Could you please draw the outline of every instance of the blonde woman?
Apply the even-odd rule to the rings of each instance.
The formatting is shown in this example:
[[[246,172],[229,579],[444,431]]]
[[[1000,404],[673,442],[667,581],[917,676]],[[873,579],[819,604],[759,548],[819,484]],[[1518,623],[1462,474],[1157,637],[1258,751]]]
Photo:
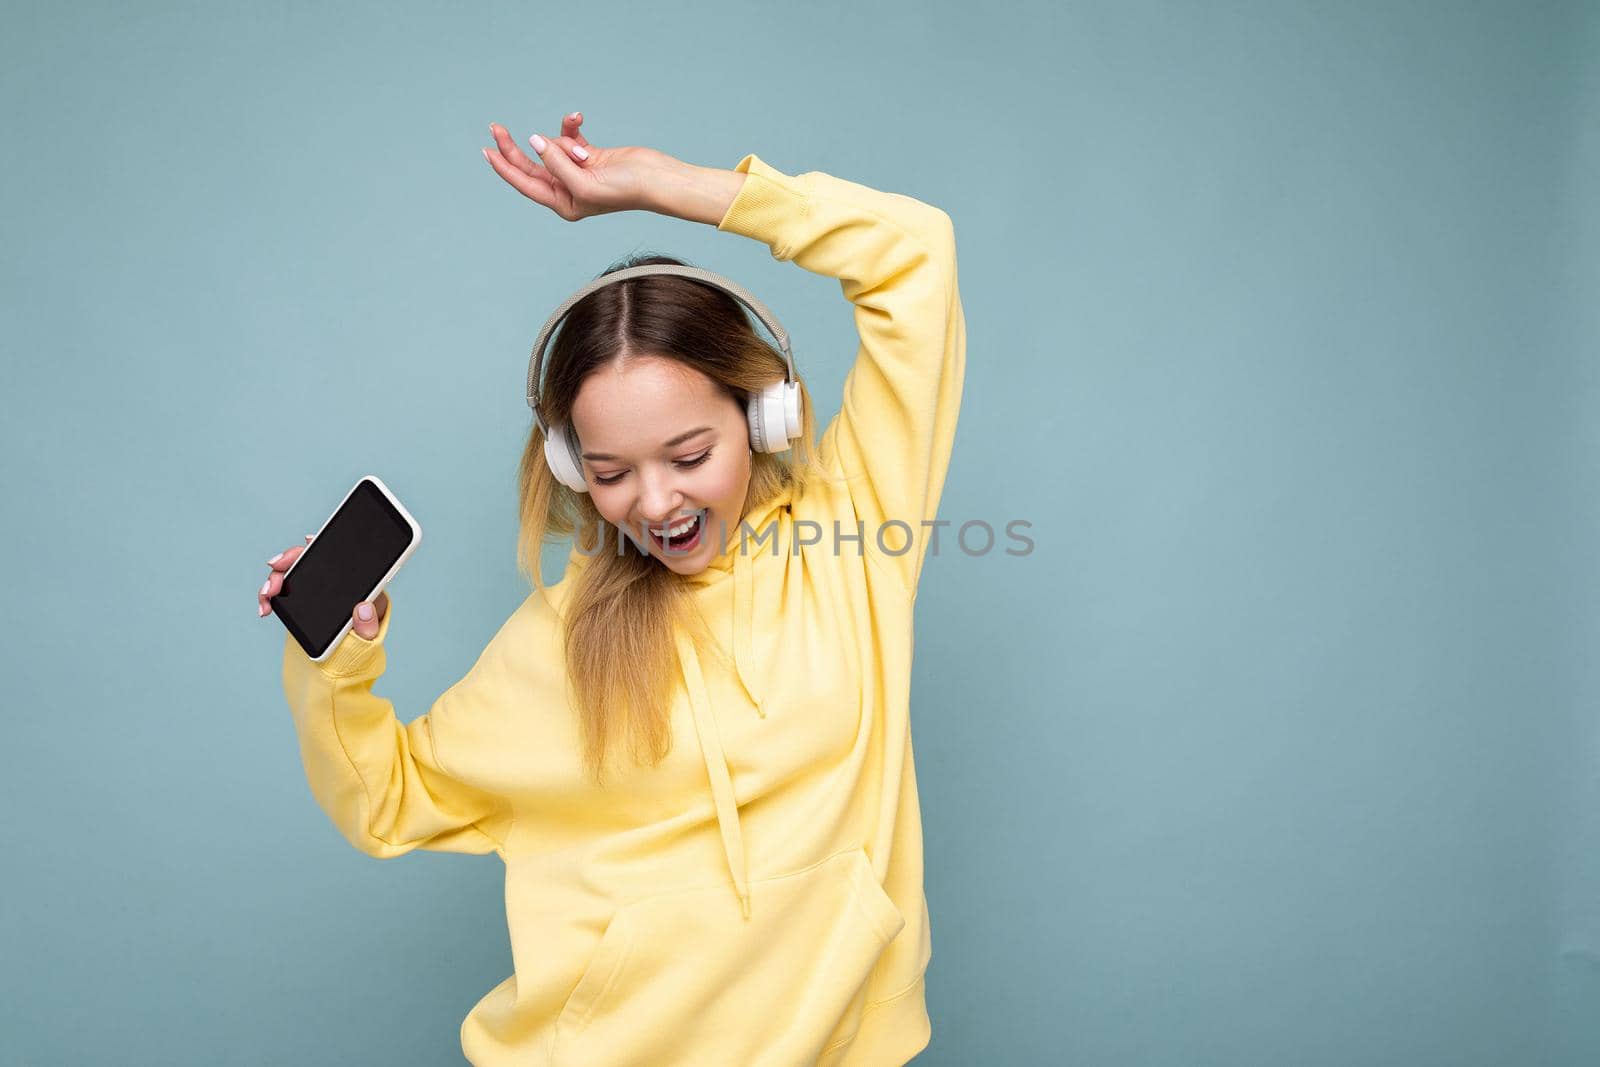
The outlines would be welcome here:
[[[499,855],[506,865],[506,911],[515,972],[476,1003],[460,1029],[464,1055],[475,1065],[812,1065],[883,1067],[909,1062],[931,1039],[923,979],[932,953],[909,717],[913,605],[947,470],[963,387],[965,339],[951,219],[935,206],[815,171],[790,175],[749,154],[730,170],[690,165],[654,149],[590,144],[576,112],[526,154],[500,125],[484,157],[504,182],[566,222],[621,210],[650,210],[763,242],[775,258],[840,281],[861,341],[838,414],[820,435],[785,334],[777,347],[745,311],[772,314],[666,256],[623,262],[579,290],[528,376],[532,426],[521,463],[519,564],[532,589],[464,677],[408,725],[372,687],[385,670],[385,637],[395,615],[387,594],[354,608],[354,628],[321,664],[286,638],[282,674],[313,796],[356,849],[384,859],[418,848]],[[570,534],[574,543],[561,581],[543,585],[540,546]],[[299,546],[276,558],[259,604],[264,616]]]

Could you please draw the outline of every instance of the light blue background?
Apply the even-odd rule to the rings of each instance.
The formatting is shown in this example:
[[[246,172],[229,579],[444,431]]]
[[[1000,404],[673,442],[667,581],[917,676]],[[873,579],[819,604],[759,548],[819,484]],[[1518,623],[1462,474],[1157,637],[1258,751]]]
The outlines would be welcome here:
[[[510,969],[498,859],[420,853],[382,864],[351,850],[311,800],[279,682],[283,627],[254,613],[267,558],[312,531],[360,474],[379,472],[416,513],[427,540],[393,586],[399,617],[380,689],[409,720],[459,677],[526,593],[514,568],[516,460],[529,420],[522,389],[531,339],[554,304],[624,253],[662,250],[740,279],[780,315],[827,419],[854,351],[853,321],[837,285],[712,228],[634,212],[568,224],[504,186],[478,155],[492,120],[523,138],[579,108],[596,144],[649,144],[699,164],[730,167],[749,151],[789,174],[815,169],[938,204],[955,219],[969,345],[966,399],[942,517],[1033,522],[1034,555],[930,558],[919,599],[914,714],[934,947],[928,989],[935,1036],[918,1064],[1272,1065],[1581,1064],[1600,1058],[1600,752],[1595,488],[1600,274],[1600,8],[1565,3],[1364,3],[348,5],[6,5],[0,45],[5,528],[3,1058],[21,1064],[459,1063],[459,1021]]]

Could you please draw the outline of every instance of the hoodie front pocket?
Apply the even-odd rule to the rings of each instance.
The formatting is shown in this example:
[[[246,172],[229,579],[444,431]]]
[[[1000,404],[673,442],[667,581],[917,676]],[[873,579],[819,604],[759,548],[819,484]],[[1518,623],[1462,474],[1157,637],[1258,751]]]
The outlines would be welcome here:
[[[864,984],[883,951],[904,925],[904,918],[880,885],[863,850],[855,847],[797,872],[751,882],[751,916],[744,919],[732,883],[663,893],[628,903],[617,910],[556,1024],[554,1061],[559,1065],[788,1064],[814,1061],[824,1047],[849,1037],[860,1023]]]

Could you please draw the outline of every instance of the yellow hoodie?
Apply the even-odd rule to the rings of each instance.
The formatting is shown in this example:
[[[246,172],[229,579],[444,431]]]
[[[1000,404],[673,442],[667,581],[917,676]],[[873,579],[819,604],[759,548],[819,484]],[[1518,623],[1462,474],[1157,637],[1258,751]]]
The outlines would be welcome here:
[[[783,495],[744,518],[757,535],[687,579],[721,648],[705,659],[686,636],[677,641],[683,682],[672,707],[673,748],[661,765],[643,769],[615,759],[598,789],[582,767],[579,728],[569,709],[558,612],[585,557],[575,549],[548,601],[532,592],[495,635],[470,671],[409,725],[372,688],[385,669],[384,639],[395,617],[395,598],[373,642],[351,632],[321,665],[286,638],[282,676],[312,794],[345,837],[360,851],[385,859],[419,848],[500,855],[506,866],[505,904],[515,972],[476,1003],[461,1027],[462,1051],[474,1065],[884,1067],[908,1062],[931,1038],[923,978],[932,953],[909,717],[913,603],[949,461],[963,385],[965,341],[952,222],[940,209],[814,171],[790,177],[749,154],[734,168],[747,178],[718,228],[767,243],[774,258],[838,280],[853,309],[861,346],[845,384],[842,410],[819,440],[820,457],[837,480]]]

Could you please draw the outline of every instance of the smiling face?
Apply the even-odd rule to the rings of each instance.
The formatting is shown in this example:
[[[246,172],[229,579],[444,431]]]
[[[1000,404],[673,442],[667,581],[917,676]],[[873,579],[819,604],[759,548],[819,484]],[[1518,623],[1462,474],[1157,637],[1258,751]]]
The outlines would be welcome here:
[[[605,520],[647,540],[649,552],[674,572],[686,575],[700,572],[736,535],[750,481],[752,456],[744,408],[704,373],[681,363],[656,357],[641,357],[614,363],[587,376],[572,405],[572,423],[581,444],[583,470],[594,505]],[[699,512],[704,512],[697,543],[687,551],[667,546],[647,532]]]

